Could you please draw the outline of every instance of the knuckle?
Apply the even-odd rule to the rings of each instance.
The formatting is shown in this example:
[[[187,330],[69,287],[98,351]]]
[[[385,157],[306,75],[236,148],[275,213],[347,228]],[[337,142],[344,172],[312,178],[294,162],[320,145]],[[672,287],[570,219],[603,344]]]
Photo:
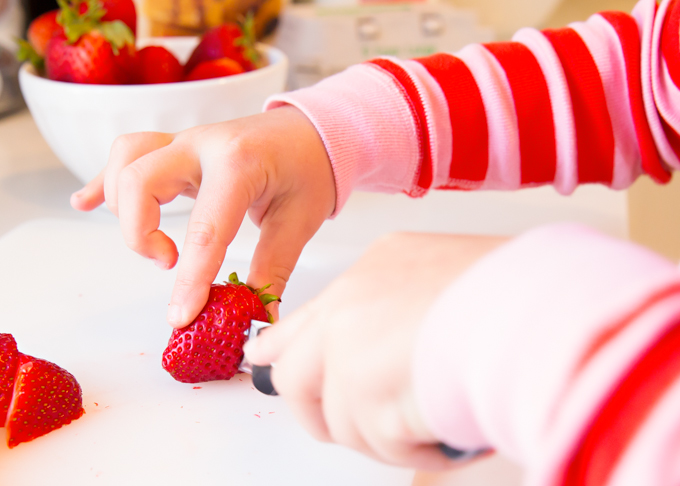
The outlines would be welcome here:
[[[200,221],[202,222],[194,222],[189,229],[186,236],[188,244],[201,248],[205,248],[214,245],[219,241],[217,229],[214,224]]]
[[[124,134],[116,137],[113,142],[111,146],[110,153],[110,158],[125,158],[129,155],[132,148],[135,144],[137,140],[136,134]]]
[[[143,186],[143,175],[138,165],[134,164],[127,166],[120,171],[118,178],[118,183],[119,191],[135,191],[137,192],[141,190]]]

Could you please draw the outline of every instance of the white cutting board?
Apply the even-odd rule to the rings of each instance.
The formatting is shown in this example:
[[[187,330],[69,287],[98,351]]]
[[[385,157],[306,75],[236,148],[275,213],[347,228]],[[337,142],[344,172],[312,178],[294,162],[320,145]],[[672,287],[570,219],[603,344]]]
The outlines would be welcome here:
[[[411,485],[414,471],[384,466],[344,448],[314,442],[294,420],[281,398],[264,396],[252,388],[249,376],[241,374],[229,381],[194,385],[177,383],[161,367],[161,355],[172,329],[165,323],[165,312],[175,273],[161,271],[125,247],[114,219],[97,222],[45,219],[24,224],[0,239],[0,331],[13,333],[22,352],[53,361],[73,373],[82,386],[86,414],[72,424],[9,451],[0,440],[0,485],[23,486],[76,485],[259,485],[390,486]],[[286,313],[313,295],[351,260],[353,256],[319,248],[302,259],[283,300]],[[232,245],[218,280],[223,280],[235,269],[245,279],[255,235],[246,229],[244,238]],[[171,235],[181,236],[185,222],[177,220],[166,228]]]

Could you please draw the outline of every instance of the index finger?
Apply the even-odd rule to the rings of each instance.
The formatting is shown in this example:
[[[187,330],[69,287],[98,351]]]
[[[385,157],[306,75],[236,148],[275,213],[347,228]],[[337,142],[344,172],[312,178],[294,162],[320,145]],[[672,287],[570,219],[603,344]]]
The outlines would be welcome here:
[[[210,288],[223,263],[227,248],[234,238],[254,197],[248,190],[246,178],[242,172],[229,170],[227,164],[213,164],[217,168],[203,176],[200,190],[190,217],[188,228],[168,311],[167,319],[170,325],[176,328],[185,327],[198,315],[207,301]]]

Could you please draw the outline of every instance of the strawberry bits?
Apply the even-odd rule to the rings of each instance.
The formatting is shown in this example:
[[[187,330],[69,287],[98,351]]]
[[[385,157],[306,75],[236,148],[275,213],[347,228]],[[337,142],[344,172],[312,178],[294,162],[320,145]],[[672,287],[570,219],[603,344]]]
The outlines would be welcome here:
[[[8,447],[12,448],[23,442],[28,442],[72,422],[84,414],[82,403],[82,390],[75,378],[67,371],[51,362],[24,354],[19,352],[15,341],[11,334],[0,334],[0,424],[4,424]]]

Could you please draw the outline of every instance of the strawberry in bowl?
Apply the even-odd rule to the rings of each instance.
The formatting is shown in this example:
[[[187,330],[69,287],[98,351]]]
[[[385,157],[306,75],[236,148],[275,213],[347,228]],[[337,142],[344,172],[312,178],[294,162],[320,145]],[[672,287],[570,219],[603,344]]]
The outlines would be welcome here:
[[[69,4],[54,16],[43,37],[51,36],[44,45],[44,56],[40,56],[40,45],[33,45],[35,37],[21,43],[25,62],[19,70],[19,81],[23,96],[40,132],[61,162],[85,185],[105,167],[112,142],[122,134],[145,131],[176,132],[199,125],[210,124],[260,113],[267,97],[285,90],[288,62],[286,56],[278,49],[262,44],[252,44],[259,57],[258,67],[217,71],[187,81],[186,63],[201,43],[199,37],[168,37],[135,39],[131,28],[122,19],[104,20],[102,0],[86,0],[87,9]],[[75,74],[76,69],[52,63],[48,46],[76,54],[71,59],[95,67],[91,69],[77,69],[79,73],[87,71],[91,77],[56,80],[49,78],[49,73],[65,71]],[[181,196],[163,208],[164,213],[188,211],[192,206],[193,200]],[[75,42],[63,41],[70,18],[82,33]],[[79,42],[94,45],[96,40],[103,54],[96,57],[105,65],[99,65],[87,49],[78,50]],[[130,52],[129,35],[119,33],[127,31],[134,40],[134,51]],[[241,36],[234,39],[240,45],[246,40]],[[102,38],[107,40],[110,48],[103,46]],[[216,60],[211,58],[202,62],[212,62]]]

